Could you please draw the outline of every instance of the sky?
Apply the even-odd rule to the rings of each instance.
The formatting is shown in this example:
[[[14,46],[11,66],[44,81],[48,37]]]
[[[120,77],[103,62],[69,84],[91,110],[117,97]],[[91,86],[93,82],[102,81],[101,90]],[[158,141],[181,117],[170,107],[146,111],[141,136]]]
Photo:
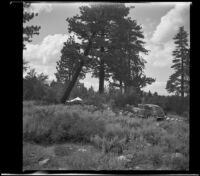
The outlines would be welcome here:
[[[144,35],[145,49],[150,50],[148,55],[141,55],[147,62],[144,71],[147,76],[157,79],[154,83],[143,88],[146,91],[156,92],[161,95],[169,95],[165,88],[166,87],[166,83],[170,75],[175,71],[171,68],[172,62],[172,52],[175,48],[173,38],[177,33],[180,26],[184,26],[185,30],[190,34],[190,12],[191,2],[156,2],[152,3],[126,3],[125,6],[134,6],[135,8],[131,9],[128,16],[137,21],[138,24],[142,26],[142,30]],[[31,68],[35,68],[38,73],[43,73],[48,75],[50,80],[55,80],[56,67],[56,63],[60,58],[61,54],[60,51],[63,47],[63,43],[66,42],[70,34],[68,32],[68,24],[66,19],[79,14],[79,7],[83,5],[88,5],[89,3],[80,2],[82,3],[54,3],[32,3],[30,10],[39,14],[24,25],[37,25],[41,26],[39,33],[32,38],[32,42],[26,45],[27,49],[23,51],[23,56],[26,61],[28,61]],[[85,79],[81,81],[88,88],[92,85],[96,91],[98,89],[98,79],[91,77],[91,74],[87,74]],[[106,82],[105,85],[109,85]]]

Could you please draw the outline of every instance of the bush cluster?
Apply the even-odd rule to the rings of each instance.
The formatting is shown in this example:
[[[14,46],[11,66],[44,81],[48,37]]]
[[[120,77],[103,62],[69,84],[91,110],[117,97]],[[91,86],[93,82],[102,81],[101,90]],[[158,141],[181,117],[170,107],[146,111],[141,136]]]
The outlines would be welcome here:
[[[59,105],[55,105],[41,106],[34,102],[24,102],[23,117],[23,133],[24,141],[29,142],[34,142],[40,144],[58,144],[68,142],[86,143],[93,146],[100,152],[103,157],[98,156],[93,162],[97,164],[93,165],[90,161],[85,165],[80,162],[88,159],[85,154],[77,154],[75,159],[72,155],[69,160],[74,162],[74,168],[96,168],[96,167],[105,169],[110,168],[125,168],[125,165],[120,167],[122,161],[118,161],[115,157],[110,157],[111,154],[117,157],[120,155],[131,155],[132,159],[128,164],[132,168],[138,165],[145,168],[160,168],[164,167],[176,169],[188,169],[189,147],[189,124],[184,121],[179,122],[173,121],[164,121],[158,122],[152,118],[147,119],[133,118],[123,115],[113,115],[107,110],[91,112],[85,110],[84,106],[78,105],[69,106]],[[55,152],[59,156],[71,155],[72,152],[67,149],[59,146]],[[172,157],[176,155],[182,157]],[[78,160],[80,156],[82,159]],[[108,163],[103,164],[104,161]]]
[[[34,111],[34,115],[31,117],[24,116],[23,133],[23,137],[25,141],[33,141],[37,143],[56,143],[69,141],[80,142],[87,142],[89,141],[91,136],[97,135],[102,136],[105,127],[104,126],[104,122],[100,120],[96,120],[91,118],[92,117],[84,118],[79,117],[79,115],[75,113],[71,114],[65,111],[55,112],[53,111],[51,105],[49,108],[45,107],[37,107]],[[25,119],[27,118],[28,120]]]

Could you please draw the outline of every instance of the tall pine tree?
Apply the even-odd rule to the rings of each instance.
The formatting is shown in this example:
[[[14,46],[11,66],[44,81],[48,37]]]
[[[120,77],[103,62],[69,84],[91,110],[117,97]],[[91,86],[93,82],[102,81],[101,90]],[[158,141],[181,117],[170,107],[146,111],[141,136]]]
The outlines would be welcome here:
[[[70,36],[67,41],[68,42],[65,42],[63,47],[61,51],[61,57],[59,61],[57,61],[57,67],[56,65],[57,73],[55,73],[55,74],[57,81],[58,82],[63,84],[66,83],[66,86],[71,81],[76,70],[79,64],[83,58],[82,59],[80,44],[75,42],[75,38],[71,36]],[[81,79],[85,77],[86,67],[85,69],[84,67],[79,76],[79,79]]]
[[[34,36],[32,35],[38,35],[39,33],[39,31],[41,27],[39,26],[30,26],[24,25],[36,16],[39,14],[32,12],[29,11],[29,9],[31,5],[30,3],[23,2],[23,49],[26,49],[25,43],[33,41],[30,39]],[[23,59],[23,71],[26,71],[27,67],[27,63],[29,63]]]
[[[82,42],[83,55],[86,57],[90,55],[92,46],[95,38],[99,35],[102,35],[102,31],[107,30],[108,30],[111,22],[120,18],[124,18],[124,16],[128,16],[129,8],[125,7],[125,5],[120,3],[116,3],[114,4],[92,4],[89,8],[88,6],[84,6],[80,7],[80,15],[77,15],[71,18],[68,18],[67,20],[69,24],[69,32],[71,32],[75,33]],[[61,97],[61,102],[64,103],[69,96],[71,91],[74,86],[77,79],[79,75],[82,70],[83,66],[87,63],[86,59],[82,59],[79,64],[79,65],[76,70],[71,81],[65,91],[62,98]]]
[[[148,52],[144,47],[144,40],[143,42],[144,37],[141,26],[137,24],[136,20],[131,20],[131,18],[128,18],[124,20],[120,20],[113,24],[112,28],[110,29],[112,30],[111,45],[112,54],[110,61],[110,67],[112,75],[112,77],[114,81],[118,80],[119,82],[118,86],[119,86],[121,90],[123,86],[126,92],[127,91],[128,91],[130,87],[134,87],[134,88],[138,93],[142,87],[146,86],[146,84],[150,84],[155,81],[154,80],[154,79],[146,77],[143,71],[146,61],[138,54],[142,53],[147,54]],[[115,82],[114,85],[118,85]]]
[[[39,31],[41,27],[39,26],[30,26],[24,25],[36,16],[39,14],[32,12],[29,11],[29,9],[31,5],[32,4],[24,2],[23,5],[24,10],[23,13],[23,25],[24,23],[23,30],[23,47],[25,50],[25,42],[29,42],[33,41],[30,39],[34,36],[32,35],[38,35],[39,33]]]
[[[188,33],[185,31],[183,26],[179,28],[179,32],[177,33],[173,39],[176,46],[176,48],[173,52],[172,54],[174,57],[173,62],[172,60],[173,64],[171,67],[172,68],[176,71],[172,74],[167,82],[166,88],[169,93],[173,93],[172,92],[176,93],[176,95],[180,95],[183,99],[186,93],[187,95],[189,92],[189,66],[190,54],[188,44]]]

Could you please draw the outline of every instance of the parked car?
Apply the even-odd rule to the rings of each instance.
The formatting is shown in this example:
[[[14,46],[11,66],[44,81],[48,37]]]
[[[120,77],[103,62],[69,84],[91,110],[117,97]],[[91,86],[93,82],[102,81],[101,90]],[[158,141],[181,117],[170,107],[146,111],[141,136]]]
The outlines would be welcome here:
[[[142,109],[139,112],[139,116],[146,118],[154,116],[152,117],[154,117],[158,120],[162,120],[166,118],[165,112],[164,111],[160,106],[152,104],[138,104],[138,108]]]

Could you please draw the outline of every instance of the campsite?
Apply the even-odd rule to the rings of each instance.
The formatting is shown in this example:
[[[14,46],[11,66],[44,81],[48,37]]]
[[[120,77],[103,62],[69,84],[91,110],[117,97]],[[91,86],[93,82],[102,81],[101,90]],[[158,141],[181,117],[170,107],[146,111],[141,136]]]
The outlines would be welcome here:
[[[36,170],[93,170],[97,171],[108,170],[189,170],[190,102],[190,40],[189,9],[190,3],[185,2],[155,3],[89,3],[85,2],[75,3],[23,3],[23,118],[23,171]]]

